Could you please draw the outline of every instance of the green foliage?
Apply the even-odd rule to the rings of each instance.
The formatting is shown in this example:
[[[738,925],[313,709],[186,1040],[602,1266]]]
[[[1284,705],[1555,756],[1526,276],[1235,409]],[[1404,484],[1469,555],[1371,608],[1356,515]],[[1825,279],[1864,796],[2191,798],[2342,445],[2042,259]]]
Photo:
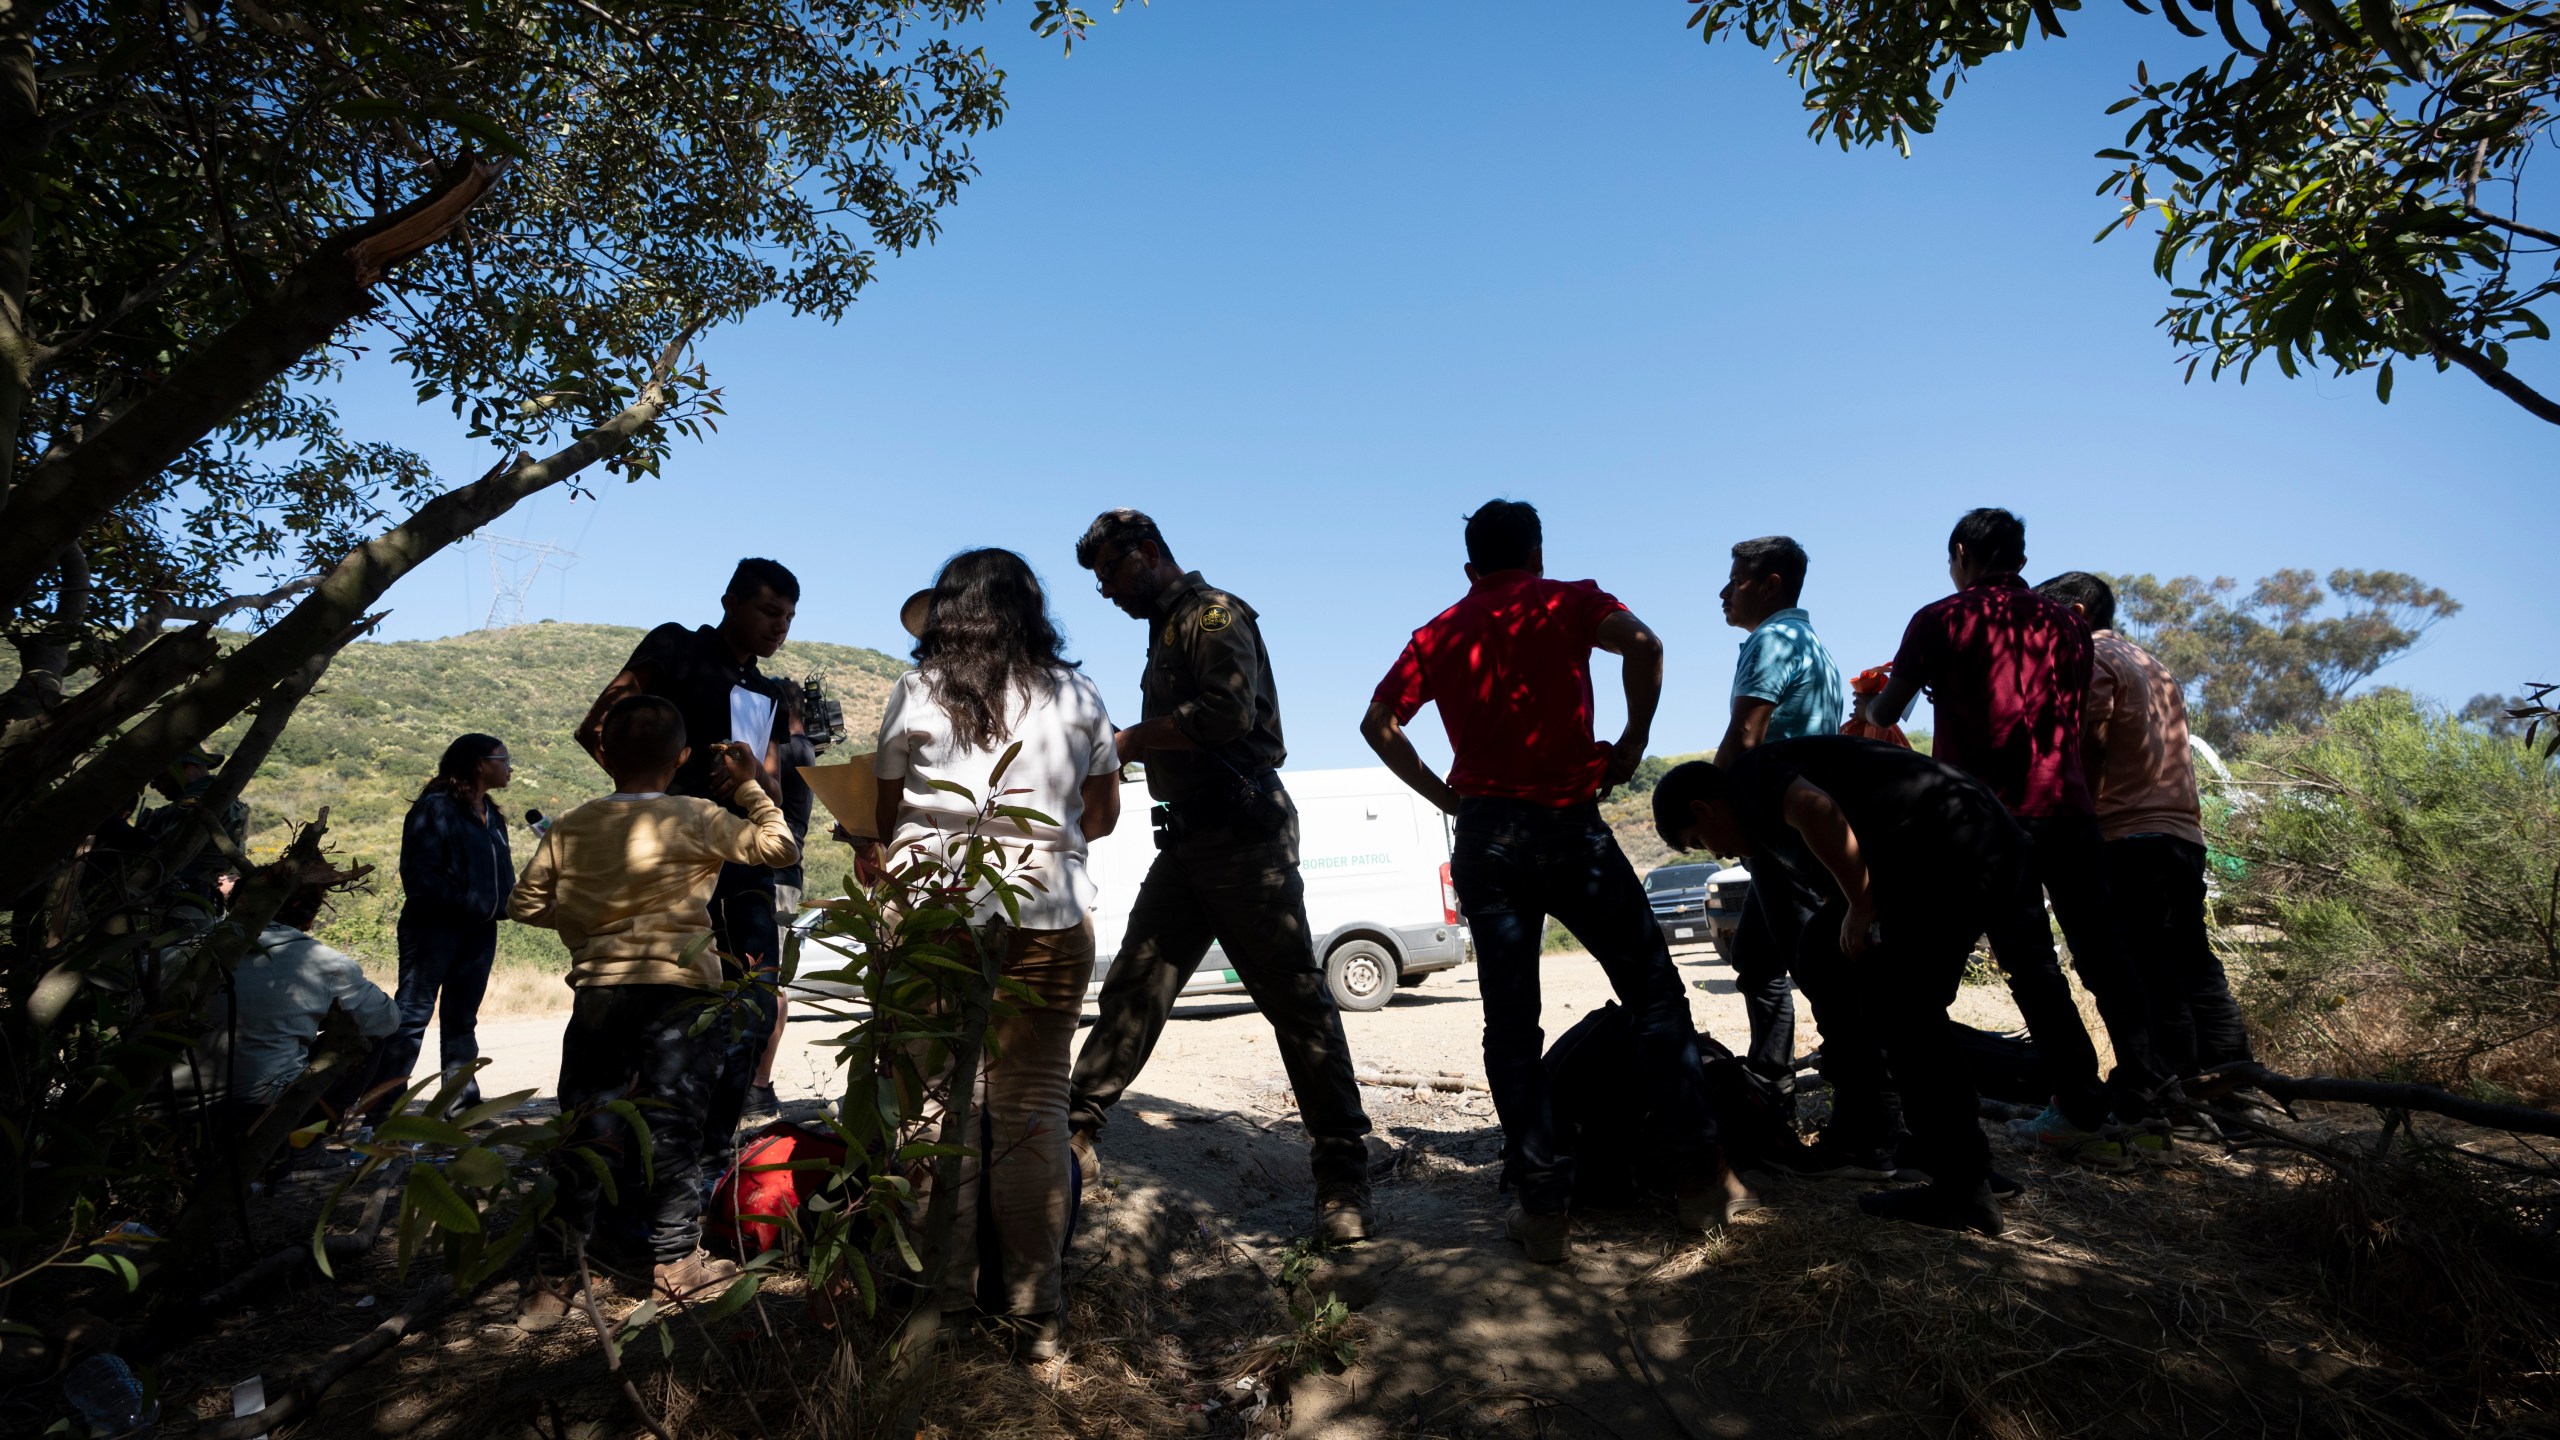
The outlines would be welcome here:
[[[610,419],[632,399],[651,360],[688,327],[730,321],[770,302],[835,321],[873,277],[877,257],[928,242],[976,167],[968,142],[1002,117],[1001,72],[947,29],[983,17],[985,0],[717,0],[631,9],[533,0],[273,0],[258,6],[67,0],[33,8],[35,144],[0,170],[0,212],[29,207],[28,329],[41,356],[24,416],[0,412],[0,436],[25,468],[94,434],[101,416],[148,394],[211,335],[248,323],[291,271],[354,226],[412,200],[461,156],[489,157],[505,170],[455,233],[382,276],[362,331],[293,341],[302,359],[86,532],[86,624],[122,625],[146,599],[210,601],[244,564],[290,573],[327,567],[393,509],[409,509],[444,487],[417,454],[344,433],[329,386],[348,362],[378,356],[502,457]],[[673,433],[689,433],[719,413],[716,394],[697,373],[679,405],[609,463],[628,479],[656,472]]]
[[[460,734],[478,730],[506,740],[515,761],[515,783],[494,797],[511,821],[510,838],[519,867],[530,858],[533,838],[520,822],[528,807],[553,815],[610,791],[610,780],[571,736],[596,694],[613,678],[644,632],[628,627],[546,622],[427,641],[355,644],[339,655],[321,689],[305,701],[246,794],[252,810],[251,856],[272,857],[294,818],[329,808],[333,845],[342,861],[378,865],[372,892],[340,897],[317,932],[322,939],[386,972],[396,954],[393,931],[401,900],[398,872],[399,833],[409,805],[432,774],[445,745]],[[824,762],[841,761],[848,749],[867,749],[890,687],[906,666],[879,651],[795,640],[762,667],[775,676],[821,676],[829,694],[842,701],[853,740],[822,755]],[[565,974],[567,957],[554,932],[501,923],[501,964],[533,964]],[[809,868],[813,883],[849,869],[851,852],[827,838],[823,808],[812,824]]]
[[[2468,7],[2269,0],[2196,7],[2217,25],[2215,37],[2172,0],[2158,13],[2187,37],[2218,39],[2220,58],[2172,80],[2135,63],[2132,92],[2107,112],[2134,111],[2119,143],[2096,152],[2111,168],[2097,188],[2119,202],[2096,238],[2123,232],[2148,210],[2161,219],[2152,264],[2173,295],[2161,324],[2176,345],[2215,376],[2271,355],[2288,376],[2319,362],[2342,374],[2377,368],[2377,398],[2389,401],[2395,356],[2461,366],[2538,417],[2560,424],[2560,405],[2508,373],[2508,346],[2550,336],[2534,307],[2560,292],[2560,234],[2520,217],[2524,165],[2546,138],[2560,94],[2560,10],[2547,0]],[[1912,135],[1929,133],[1967,72],[2040,36],[2059,40],[2076,0],[1697,0],[1690,22],[1710,41],[1729,33],[1780,56],[1803,91],[1811,135],[1848,146],[1891,143],[1908,155]]]
[[[2312,728],[2357,685],[2412,649],[2434,625],[2460,612],[2460,604],[2444,591],[2405,573],[2340,569],[2329,572],[2326,592],[2310,570],[2275,571],[2242,596],[2231,578],[2109,576],[2119,604],[2118,628],[2156,655],[2188,687],[2191,727],[2210,744],[2227,749],[2245,735],[2283,727]]]
[[[846,1072],[843,1099],[826,1121],[847,1151],[801,1233],[813,1289],[852,1288],[868,1312],[880,1304],[876,1272],[887,1271],[918,1287],[928,1312],[949,1248],[961,1159],[977,1141],[971,1096],[990,1025],[1041,1003],[1036,993],[1001,970],[1029,883],[1022,877],[1030,846],[1006,847],[1051,818],[1011,803],[1002,776],[1022,747],[1018,741],[992,767],[983,796],[948,781],[937,783],[978,807],[967,830],[885,855],[879,869],[844,876],[844,895],[819,902],[825,915],[794,962],[799,977],[853,987],[852,998],[795,1001],[842,1029],[827,1043]],[[804,968],[820,956],[827,969]]]
[[[2316,1064],[2369,1073],[2399,1070],[2459,1084],[2494,1052],[2550,1036],[2560,1005],[2560,770],[2519,739],[2486,734],[2393,692],[2349,701],[2318,731],[2272,735],[2250,748],[2241,777],[2269,787],[2219,821],[2215,843],[2243,863],[2222,877],[2222,925],[2247,953],[2238,967],[2244,998],[2277,1044]]]

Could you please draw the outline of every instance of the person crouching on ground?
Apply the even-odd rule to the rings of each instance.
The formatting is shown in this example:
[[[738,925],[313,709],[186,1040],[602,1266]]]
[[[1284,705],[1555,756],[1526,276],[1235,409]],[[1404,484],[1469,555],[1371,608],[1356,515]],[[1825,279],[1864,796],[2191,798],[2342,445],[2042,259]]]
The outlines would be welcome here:
[[[652,1279],[655,1296],[669,1302],[695,1297],[737,1273],[727,1261],[710,1261],[700,1249],[703,1120],[728,1047],[728,1027],[695,1025],[721,984],[708,906],[724,865],[788,866],[799,854],[783,813],[757,781],[755,760],[745,745],[721,745],[715,757],[744,816],[710,799],[664,793],[689,753],[684,720],[673,702],[635,695],[613,704],[604,719],[599,756],[616,785],[615,793],[570,809],[553,822],[509,900],[510,919],[559,931],[570,953],[574,1006],[562,1043],[558,1098],[563,1113],[580,1117],[573,1143],[617,1154],[631,1142],[624,1123],[604,1107],[618,1099],[660,1102],[648,1108]],[[566,1314],[577,1284],[563,1261],[594,1230],[600,1178],[586,1160],[563,1149],[552,1162],[559,1197],[518,1320],[526,1330],[548,1329]]]
[[[1066,658],[1038,579],[1022,557],[998,548],[957,554],[940,571],[914,654],[916,666],[893,688],[880,727],[872,769],[882,782],[877,820],[889,843],[857,841],[863,865],[896,868],[909,848],[938,859],[978,821],[979,804],[936,787],[949,781],[986,800],[994,768],[1011,745],[1021,749],[1001,779],[1010,803],[1052,818],[1027,822],[1029,851],[1014,880],[1023,885],[1016,928],[1007,929],[1003,974],[1034,991],[1039,1002],[995,1023],[973,1101],[989,1133],[987,1190],[1008,1324],[1020,1330],[1024,1357],[1044,1360],[1058,1353],[1062,1262],[1070,1208],[1069,1130],[1070,1053],[1096,956],[1085,842],[1112,832],[1120,818],[1119,768],[1114,729],[1097,687]],[[961,1191],[940,1298],[950,1329],[961,1329],[978,1293],[980,1157],[974,1150],[961,1163]],[[976,904],[980,921],[1001,912],[1001,901],[982,886]],[[938,1134],[939,1106],[926,1128]]]
[[[1946,1016],[1976,941],[2013,908],[2024,884],[2030,841],[1996,794],[1965,772],[1912,751],[1866,739],[1833,735],[1764,744],[1722,769],[1703,761],[1676,766],[1658,783],[1653,799],[1655,825],[1666,845],[1750,856],[1756,877],[1766,867],[1781,868],[1822,903],[1807,940],[1833,934],[1850,980],[1842,995],[1863,1005],[1865,1028],[1879,1038],[1931,1184],[1860,1196],[1868,1214],[1996,1236],[2004,1228],[1996,1194],[2016,1187],[1991,1171],[1988,1143],[1977,1120],[1977,1099]]]
[[[1487,1075],[1505,1135],[1507,1172],[1519,1193],[1508,1227],[1537,1263],[1560,1263],[1568,1250],[1573,1158],[1558,1151],[1540,1028],[1539,970],[1546,917],[1559,920],[1602,966],[1636,1030],[1641,1065],[1666,1133],[1659,1137],[1676,1178],[1682,1227],[1703,1232],[1752,1201],[1720,1163],[1686,993],[1643,889],[1597,806],[1598,795],[1629,778],[1643,754],[1662,681],[1662,643],[1624,605],[1592,583],[1545,579],[1540,520],[1529,504],[1496,499],[1466,520],[1468,596],[1417,631],[1376,692],[1361,725],[1364,736],[1394,774],[1457,821],[1452,880],[1474,933],[1483,995]],[[1628,724],[1614,747],[1594,739],[1590,653],[1595,647],[1623,656]],[[1425,703],[1437,703],[1456,758],[1446,780],[1425,766],[1403,729]]]

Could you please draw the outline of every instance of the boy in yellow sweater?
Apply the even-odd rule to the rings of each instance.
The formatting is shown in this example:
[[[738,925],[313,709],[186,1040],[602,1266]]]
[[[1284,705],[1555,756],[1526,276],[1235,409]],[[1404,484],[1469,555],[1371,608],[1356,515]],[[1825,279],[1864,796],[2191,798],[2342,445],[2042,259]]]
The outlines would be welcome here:
[[[613,1152],[628,1148],[627,1126],[603,1106],[617,1099],[661,1102],[643,1109],[651,1140],[650,1205],[654,1292],[662,1300],[691,1298],[734,1276],[735,1267],[702,1254],[699,1184],[704,1109],[724,1053],[720,1027],[689,1033],[722,982],[707,906],[723,863],[788,866],[799,853],[783,813],[758,783],[756,763],[744,745],[721,745],[715,762],[743,816],[712,800],[663,793],[690,751],[680,711],[666,699],[636,695],[614,705],[604,720],[601,757],[617,792],[569,810],[556,819],[512,893],[508,915],[519,923],[557,929],[570,952],[574,1009],[563,1040],[558,1097],[562,1110],[586,1115],[575,1140]],[[562,1152],[553,1163],[559,1193],[554,1217],[575,1237],[593,1233],[599,1186],[595,1170],[585,1160]],[[565,1316],[575,1288],[560,1262],[565,1248],[553,1239],[528,1286],[518,1324],[545,1330]]]

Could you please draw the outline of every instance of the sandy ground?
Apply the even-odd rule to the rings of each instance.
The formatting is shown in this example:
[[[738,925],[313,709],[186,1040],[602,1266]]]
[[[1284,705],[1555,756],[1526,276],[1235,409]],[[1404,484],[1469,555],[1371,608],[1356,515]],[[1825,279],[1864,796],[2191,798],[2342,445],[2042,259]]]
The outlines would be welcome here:
[[[1187,1001],[1178,1006],[1136,1091],[1192,1105],[1233,1104],[1237,1095],[1279,1090],[1285,1084],[1268,1028],[1241,995]],[[1483,1080],[1482,1017],[1474,964],[1470,961],[1400,992],[1384,1010],[1343,1017],[1357,1066],[1363,1073],[1445,1074]],[[481,1051],[493,1062],[482,1078],[483,1093],[494,1095],[529,1088],[548,1098],[554,1088],[565,1007],[557,1013],[480,1024]],[[1748,1026],[1728,968],[1709,948],[1683,948],[1673,956],[1689,986],[1693,1022],[1737,1051],[1747,1042]],[[805,1005],[798,1007],[773,1073],[777,1092],[785,1100],[826,1098],[837,1092],[833,1051],[823,1047],[832,1030]],[[1543,974],[1545,1029],[1550,1039],[1613,997],[1603,973],[1586,955],[1568,951],[1547,956]],[[2016,1029],[2016,1012],[2000,986],[1967,986],[1960,992],[1955,1018],[1989,1029]],[[1820,1044],[1809,1007],[1797,996],[1797,1046],[1803,1053]]]
[[[1330,1255],[1311,1286],[1356,1311],[1358,1362],[1335,1373],[1279,1382],[1267,1416],[1238,1428],[1233,1409],[1217,1417],[1216,1434],[1315,1436],[1343,1440],[1454,1433],[1495,1440],[1662,1436],[1798,1437],[1810,1433],[1798,1406],[1732,1385],[1698,1363],[1684,1316],[1647,1300],[1664,1275],[1701,1263],[1723,1242],[1678,1234],[1664,1206],[1576,1216],[1575,1251],[1563,1266],[1533,1266],[1503,1232],[1499,1127],[1482,1084],[1480,992],[1472,962],[1401,992],[1383,1011],[1344,1016],[1357,1068],[1363,1075],[1450,1075],[1477,1083],[1448,1090],[1363,1084],[1372,1123],[1377,1239]],[[1070,1285],[1108,1289],[1132,1276],[1169,1310],[1268,1308],[1269,1283],[1308,1233],[1312,1209],[1303,1138],[1266,1023],[1240,996],[1179,1005],[1151,1061],[1102,1135],[1103,1182],[1085,1192],[1086,1218],[1069,1256]],[[562,1015],[484,1023],[485,1091],[552,1090]],[[1730,971],[1710,948],[1675,952],[1698,1025],[1738,1049],[1748,1034]],[[791,1025],[774,1077],[786,1105],[835,1093],[829,1025],[806,1018]],[[1545,957],[1545,1028],[1551,1038],[1611,997],[1603,974],[1585,954]],[[1957,1016],[1987,1029],[2015,1027],[2005,988],[1963,989]],[[1087,1336],[1078,1363],[1110,1364],[1112,1336]],[[1774,1204],[1846,1207],[1847,1197],[1779,1194]],[[1799,995],[1797,1043],[1810,1051],[1820,1037]]]

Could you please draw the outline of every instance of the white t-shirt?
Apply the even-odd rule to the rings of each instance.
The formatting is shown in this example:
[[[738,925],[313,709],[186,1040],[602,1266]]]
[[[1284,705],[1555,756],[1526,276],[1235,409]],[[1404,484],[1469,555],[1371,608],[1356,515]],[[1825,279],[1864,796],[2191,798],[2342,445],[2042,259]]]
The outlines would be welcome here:
[[[953,724],[916,671],[903,675],[887,701],[872,767],[877,778],[902,782],[893,850],[965,834],[990,792],[989,776],[1004,750],[1018,740],[1023,748],[1002,779],[1002,789],[1025,791],[1002,800],[1055,818],[1056,825],[1031,824],[1032,860],[1019,873],[1038,879],[1046,891],[1025,885],[1019,924],[1025,929],[1066,929],[1082,920],[1095,895],[1085,865],[1081,788],[1086,779],[1115,772],[1118,766],[1113,727],[1094,682],[1076,671],[1059,671],[1034,679],[1027,692],[1015,690],[1006,739],[990,751],[969,747],[955,735]],[[1010,820],[996,820],[985,833],[1013,844],[1025,838]],[[931,787],[936,779],[967,787],[975,801]],[[981,896],[982,915],[994,904]]]

